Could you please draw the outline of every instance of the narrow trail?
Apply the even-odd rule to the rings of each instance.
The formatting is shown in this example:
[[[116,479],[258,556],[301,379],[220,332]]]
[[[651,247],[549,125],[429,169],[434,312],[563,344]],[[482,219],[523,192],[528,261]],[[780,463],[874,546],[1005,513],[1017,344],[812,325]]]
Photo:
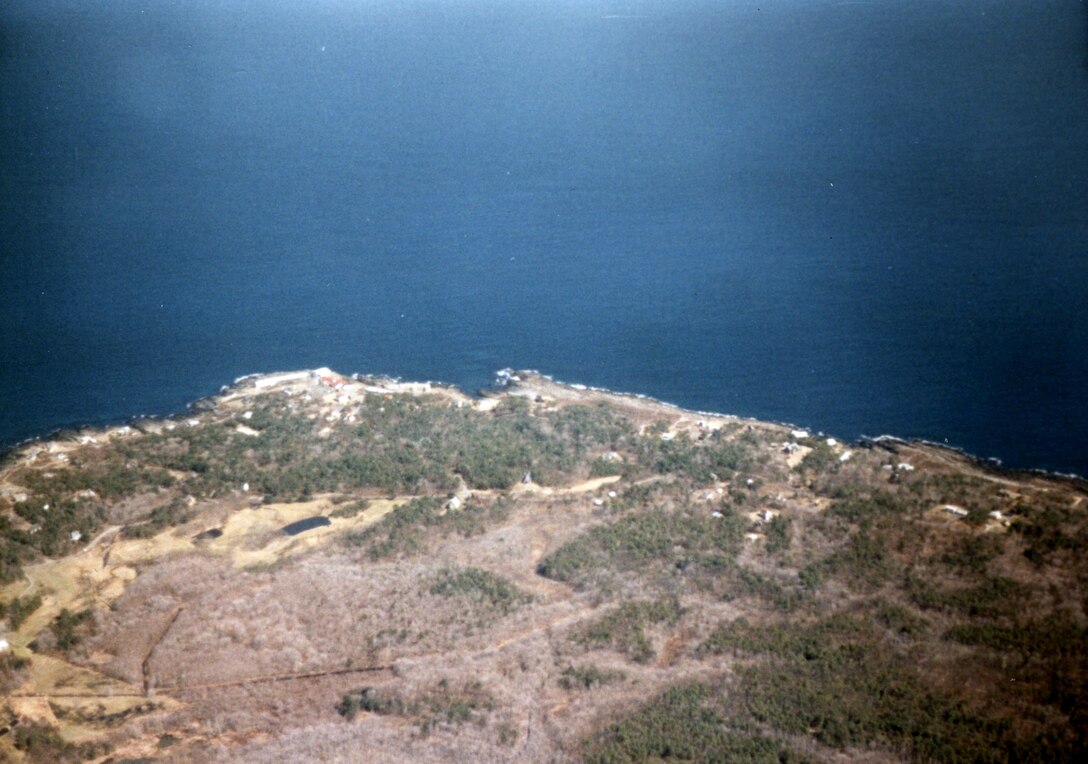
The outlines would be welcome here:
[[[144,692],[146,696],[150,696],[152,688],[151,683],[150,661],[155,649],[158,645],[165,637],[167,633],[179,616],[185,607],[178,605],[171,614],[155,639],[150,644],[141,663],[142,676]]]
[[[39,699],[68,698],[93,699],[130,698],[146,698],[145,694],[141,692],[85,693],[71,692],[52,692],[48,693],[17,693],[6,696],[12,698],[34,698]]]
[[[24,576],[27,581],[27,587],[17,596],[21,597],[25,597],[32,593],[36,589],[37,585],[36,581],[30,576],[29,572],[24,571]]]
[[[588,615],[593,612],[593,608],[585,607],[576,612],[547,621],[532,628],[518,632],[498,641],[491,645],[471,653],[473,657],[483,656],[501,649],[518,642],[524,641],[544,632],[583,620]]]
[[[119,534],[122,528],[122,525],[113,525],[106,528],[87,544],[82,553],[92,552],[99,544],[104,542],[106,538],[112,534]],[[110,543],[107,547],[112,544],[115,539],[110,539]]]
[[[179,693],[187,691],[225,688],[250,684],[305,680],[340,675],[389,672],[393,671],[393,663],[374,666],[366,666],[251,676],[225,680],[192,684],[165,685],[154,688],[158,691],[165,693]],[[476,657],[485,656],[515,643],[529,639],[543,632],[584,619],[594,609],[587,607],[573,613],[553,619],[513,634],[505,638],[471,653],[467,657]],[[406,660],[416,661],[447,655],[446,651],[434,651],[420,654],[401,656]],[[180,607],[163,632],[163,636],[180,611]],[[148,675],[145,669],[145,688],[148,683]]]
[[[386,665],[333,669],[304,672],[253,676],[212,682],[182,685],[163,686],[156,688],[164,692],[181,692],[194,690],[213,689],[251,684],[312,679],[321,677],[362,673],[379,673],[385,671],[392,671],[393,665]]]

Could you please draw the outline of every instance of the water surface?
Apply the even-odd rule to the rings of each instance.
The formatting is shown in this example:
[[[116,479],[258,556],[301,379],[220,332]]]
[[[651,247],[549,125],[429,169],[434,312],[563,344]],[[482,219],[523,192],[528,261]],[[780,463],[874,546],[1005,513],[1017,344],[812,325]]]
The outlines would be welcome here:
[[[641,392],[688,406],[795,422],[846,437],[887,432],[943,441],[1017,465],[1088,473],[1088,59],[1085,6],[1076,1],[925,2],[394,2],[103,3],[15,0],[0,11],[0,274],[4,288],[0,342],[0,441],[10,442],[65,424],[174,410],[244,373],[319,366],[483,386],[500,367],[533,367],[563,379]]]

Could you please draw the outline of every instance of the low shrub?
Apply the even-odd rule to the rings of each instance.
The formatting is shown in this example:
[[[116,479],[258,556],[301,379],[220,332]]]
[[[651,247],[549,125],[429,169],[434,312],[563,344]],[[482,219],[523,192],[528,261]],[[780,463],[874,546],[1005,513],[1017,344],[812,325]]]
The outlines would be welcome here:
[[[503,614],[507,614],[532,601],[532,597],[502,577],[483,569],[471,567],[465,568],[446,568],[438,572],[430,581],[429,593],[445,597],[462,597]]]
[[[624,603],[607,614],[576,632],[575,639],[582,644],[612,647],[638,663],[646,663],[654,659],[655,653],[646,632],[649,626],[661,624],[675,625],[684,612],[676,598],[652,601],[637,601]]]
[[[603,671],[594,666],[577,667],[569,665],[563,672],[559,680],[559,685],[566,690],[581,689],[590,689],[597,686],[601,686],[625,680],[626,676],[623,672]]]

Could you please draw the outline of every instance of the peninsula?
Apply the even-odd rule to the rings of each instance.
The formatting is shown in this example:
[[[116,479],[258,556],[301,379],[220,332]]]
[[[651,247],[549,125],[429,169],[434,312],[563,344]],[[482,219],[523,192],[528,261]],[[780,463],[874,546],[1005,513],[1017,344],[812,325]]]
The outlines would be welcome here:
[[[848,443],[792,426],[685,410],[645,398],[565,384],[531,372],[501,372],[497,389],[472,397],[454,387],[316,370],[247,376],[178,416],[62,433],[12,449],[0,461],[0,758],[16,762],[228,761],[541,762],[744,761],[758,762],[1075,761],[1088,749],[1088,486],[1074,478],[1006,471],[938,446],[892,439]]]

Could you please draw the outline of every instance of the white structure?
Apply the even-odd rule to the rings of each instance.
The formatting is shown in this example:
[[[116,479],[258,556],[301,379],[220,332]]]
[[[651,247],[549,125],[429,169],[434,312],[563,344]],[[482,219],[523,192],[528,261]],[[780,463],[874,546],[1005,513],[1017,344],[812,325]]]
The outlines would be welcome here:
[[[462,505],[462,502],[460,498],[455,496],[450,498],[446,505],[447,509],[451,511],[456,511],[460,509]]]
[[[949,504],[945,504],[942,508],[951,515],[958,517],[964,517],[968,515],[968,510],[958,506]]]
[[[74,542],[78,542],[82,537],[82,533],[79,531],[72,531],[69,535],[70,540]]]
[[[853,452],[848,450],[842,453],[839,458],[839,462],[846,462],[850,460],[853,456]]]
[[[805,439],[811,436],[807,430],[799,429],[801,430],[792,430],[790,434],[793,438],[798,439]]]
[[[5,639],[0,638],[0,653],[5,653],[10,651],[10,646],[9,642]]]
[[[895,468],[901,471],[908,472],[914,471],[914,466],[906,462],[902,462],[895,466],[897,467]]]

